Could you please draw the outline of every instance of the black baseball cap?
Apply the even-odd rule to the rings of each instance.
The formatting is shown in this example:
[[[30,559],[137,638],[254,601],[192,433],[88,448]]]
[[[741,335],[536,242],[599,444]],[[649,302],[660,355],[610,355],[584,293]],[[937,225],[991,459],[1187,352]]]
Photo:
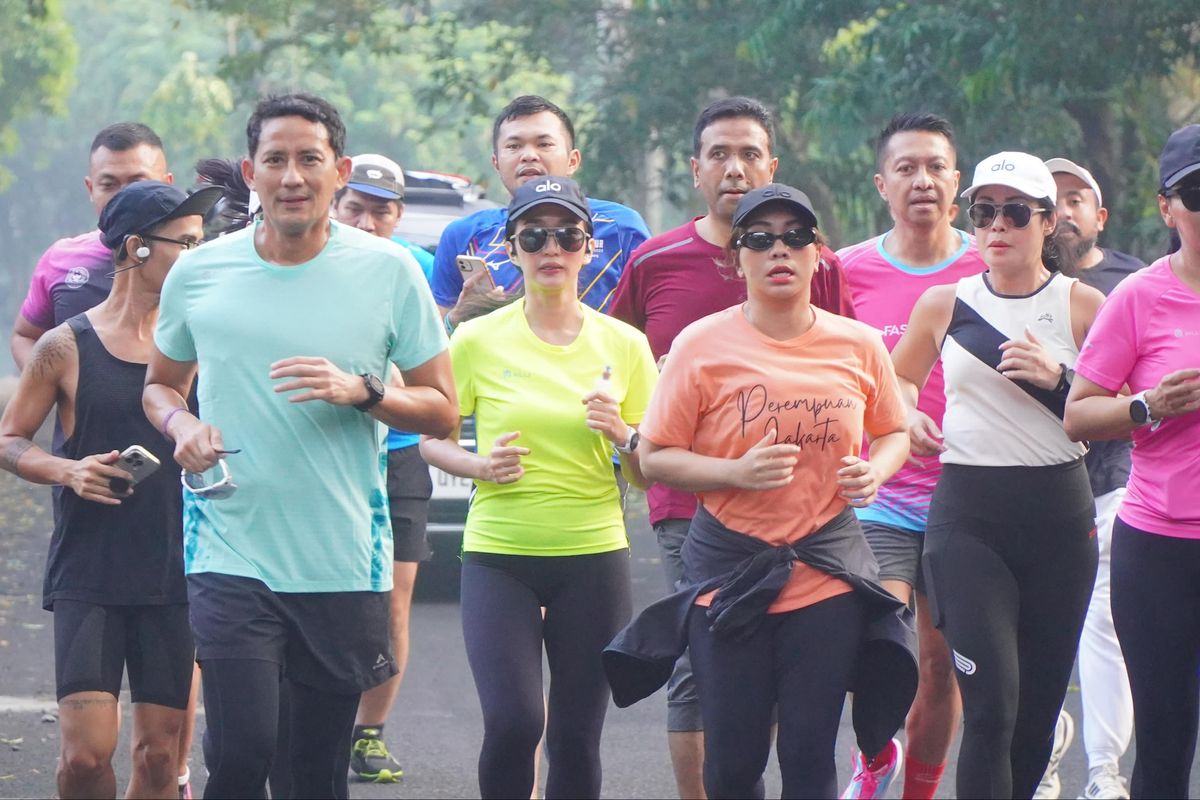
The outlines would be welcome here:
[[[801,216],[807,218],[814,228],[818,227],[818,222],[810,200],[805,193],[789,185],[778,183],[773,183],[753,190],[745,194],[736,206],[732,226],[741,227],[748,217],[762,206],[773,203],[783,204],[801,212]]]
[[[1160,190],[1169,189],[1186,177],[1200,170],[1200,124],[1191,124],[1177,130],[1170,135],[1160,156]]]
[[[193,215],[205,216],[223,195],[223,188],[218,186],[206,186],[189,195],[175,186],[163,182],[146,180],[133,183],[120,190],[108,203],[100,215],[98,224],[104,246],[114,250],[122,244],[128,236],[144,232],[157,225],[170,220]]]
[[[384,156],[376,154],[364,154],[352,157],[352,171],[346,187],[366,194],[384,199],[400,201],[404,199],[405,187],[403,171],[396,162]]]
[[[506,236],[511,235],[519,218],[533,207],[544,204],[556,205],[566,209],[586,223],[587,231],[592,232],[591,212],[589,202],[577,183],[571,178],[556,176],[545,176],[528,181],[519,187],[514,193],[509,205],[506,226]]]

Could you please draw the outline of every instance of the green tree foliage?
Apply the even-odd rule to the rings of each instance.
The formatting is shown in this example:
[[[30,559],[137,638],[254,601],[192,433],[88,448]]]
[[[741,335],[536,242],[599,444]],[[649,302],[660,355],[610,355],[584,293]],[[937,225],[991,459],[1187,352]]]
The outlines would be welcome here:
[[[56,0],[0,0],[0,30],[4,31],[5,43],[0,52],[0,156],[16,149],[19,140],[12,125],[16,120],[38,113],[61,113],[71,86],[72,70],[76,62],[77,50],[72,32]],[[11,180],[11,174],[0,167],[0,190]]]
[[[667,152],[669,193],[679,202],[693,197],[687,171],[692,123],[701,106],[715,97],[748,93],[778,111],[779,176],[809,189],[835,241],[850,241],[876,233],[890,223],[869,180],[875,170],[872,138],[895,112],[927,109],[946,115],[959,131],[960,166],[967,176],[977,159],[1001,149],[1023,149],[1046,156],[1063,154],[1090,165],[1102,183],[1112,218],[1107,241],[1151,256],[1164,238],[1153,204],[1154,163],[1168,131],[1196,113],[1195,105],[1178,102],[1195,73],[1200,27],[1195,3],[1172,0],[1117,0],[1113,2],[973,0],[952,3],[891,0],[777,0],[768,4],[722,0],[585,0],[531,4],[518,0],[479,0],[468,5],[474,13],[508,19],[526,29],[530,46],[564,37],[571,47],[557,50],[552,62],[561,70],[587,74],[576,82],[575,107],[596,106],[595,124],[585,129],[585,178],[609,193],[628,192],[632,176],[643,174],[645,150],[660,146]],[[583,30],[591,34],[591,45],[575,43]]]
[[[540,53],[523,49],[523,31],[496,19],[476,21],[458,13],[451,3],[392,2],[365,0],[323,5],[313,2],[274,3],[255,0],[193,0],[193,7],[224,16],[230,45],[220,62],[219,74],[238,88],[239,95],[246,104],[267,93],[302,89],[323,95],[336,104],[347,122],[351,152],[383,152],[408,167],[460,172],[486,185],[491,178],[491,118],[513,96],[533,92],[561,101],[570,93],[571,77],[555,72]]]

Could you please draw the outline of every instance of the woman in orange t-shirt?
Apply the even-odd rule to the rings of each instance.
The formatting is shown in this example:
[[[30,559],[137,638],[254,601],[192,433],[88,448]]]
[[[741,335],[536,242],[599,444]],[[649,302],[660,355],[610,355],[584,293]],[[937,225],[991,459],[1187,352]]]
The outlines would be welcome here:
[[[810,278],[819,265],[821,239],[808,197],[792,187],[773,184],[748,193],[737,206],[728,256],[739,278],[746,280],[748,302],[702,319],[685,329],[674,342],[641,430],[643,446],[642,466],[647,478],[699,495],[700,506],[683,550],[687,580],[698,585],[730,567],[713,563],[705,533],[717,528],[722,536],[751,537],[766,547],[782,548],[830,528],[849,528],[861,539],[851,507],[871,504],[878,488],[900,467],[908,453],[904,406],[887,352],[878,333],[861,323],[830,314],[810,305]],[[778,753],[785,796],[837,796],[834,750],[843,703],[868,620],[867,602],[845,581],[796,560],[781,590],[747,636],[735,637],[710,630],[711,613],[690,613],[687,633],[705,727],[705,787],[710,797],[763,797],[762,775],[769,754],[772,708],[778,707]],[[872,461],[859,458],[864,431],[871,441]],[[709,606],[712,592],[697,602]]]

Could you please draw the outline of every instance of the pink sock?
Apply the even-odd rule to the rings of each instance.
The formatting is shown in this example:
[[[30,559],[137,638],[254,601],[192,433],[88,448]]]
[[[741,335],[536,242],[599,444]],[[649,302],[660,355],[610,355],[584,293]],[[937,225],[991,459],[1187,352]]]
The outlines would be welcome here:
[[[905,768],[903,794],[904,800],[933,800],[945,768],[945,764],[931,765],[916,760],[908,755],[905,759]]]

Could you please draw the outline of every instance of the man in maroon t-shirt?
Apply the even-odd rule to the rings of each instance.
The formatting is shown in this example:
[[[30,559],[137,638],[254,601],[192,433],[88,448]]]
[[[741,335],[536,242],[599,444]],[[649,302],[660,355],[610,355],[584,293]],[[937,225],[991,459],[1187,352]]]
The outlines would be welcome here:
[[[715,101],[701,112],[695,127],[691,162],[695,186],[705,198],[708,214],[646,241],[633,252],[615,291],[610,313],[645,332],[656,359],[665,356],[677,334],[692,322],[746,300],[746,285],[722,265],[736,205],[746,192],[771,183],[779,160],[772,155],[773,119],[766,107],[752,98],[736,97]],[[668,687],[668,739],[679,795],[684,798],[703,797],[703,732],[694,681],[686,655],[679,660]],[[680,551],[696,508],[695,495],[655,485],[648,490],[650,517],[661,551],[670,589],[684,577]],[[822,248],[822,263],[812,279],[811,303],[834,313],[854,317],[850,295],[837,256],[827,248]]]

